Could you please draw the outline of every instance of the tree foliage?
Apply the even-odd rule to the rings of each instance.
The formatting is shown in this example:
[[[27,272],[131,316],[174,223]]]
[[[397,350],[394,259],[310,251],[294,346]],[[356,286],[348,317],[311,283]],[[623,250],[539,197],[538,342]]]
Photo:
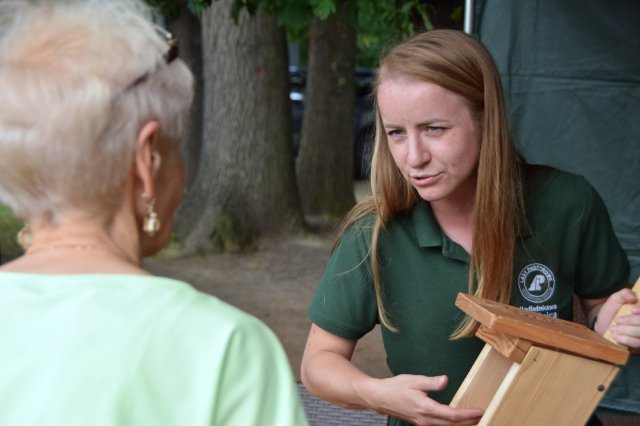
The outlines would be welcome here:
[[[415,30],[413,22],[420,22],[425,29],[431,29],[432,25],[424,3],[417,0],[398,1],[394,0],[358,0],[357,35],[357,64],[365,66],[375,66],[381,53],[396,42],[412,35]]]
[[[172,19],[178,16],[182,12],[181,7],[181,2],[174,0],[146,0],[146,2],[160,11],[166,18]],[[212,0],[186,0],[186,9],[200,19],[205,9],[211,5]],[[234,3],[242,3],[242,1],[237,1]]]
[[[357,0],[357,14],[352,17],[358,36],[359,64],[372,65],[382,48],[395,40],[408,37],[414,32],[415,23],[419,22],[421,27],[432,29],[426,2],[422,0]],[[234,0],[231,6],[230,15],[237,22],[241,10],[246,8],[252,16],[260,10],[276,16],[280,24],[285,26],[291,39],[305,39],[312,18],[326,19],[336,13],[337,9],[344,0]],[[173,0],[147,0],[147,2],[158,9],[169,19],[176,17],[181,12],[180,3]],[[196,16],[201,17],[204,10],[217,0],[186,0],[186,8]]]

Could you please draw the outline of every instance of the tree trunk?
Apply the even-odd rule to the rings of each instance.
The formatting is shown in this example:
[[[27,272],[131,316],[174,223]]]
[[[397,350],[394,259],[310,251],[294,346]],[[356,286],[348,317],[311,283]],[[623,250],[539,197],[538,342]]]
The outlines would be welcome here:
[[[325,20],[314,18],[309,29],[309,60],[302,134],[300,151],[296,166],[298,181],[302,203],[305,213],[330,217],[341,217],[354,205],[353,181],[354,121],[354,71],[356,47],[356,32],[351,19],[355,11],[355,1],[349,0],[342,3],[336,13]]]
[[[190,216],[191,230],[183,241],[185,253],[209,251],[221,248],[230,251],[244,250],[260,235],[302,229],[304,223],[296,187],[291,142],[291,124],[288,91],[286,39],[284,29],[278,26],[276,18],[260,12],[252,18],[243,10],[236,26],[229,14],[232,0],[217,0],[204,13],[202,24],[203,41],[204,111],[203,145],[198,173],[188,197],[185,212]]]
[[[186,131],[183,143],[183,153],[186,169],[186,192],[190,189],[196,177],[201,156],[202,145],[203,113],[203,88],[202,37],[200,20],[187,9],[187,0],[181,0],[179,16],[169,23],[169,28],[178,39],[179,57],[187,64],[194,76],[194,97],[186,127]],[[175,216],[174,223],[174,231],[179,239],[183,239],[190,233],[192,226],[190,221],[194,219],[188,210],[188,203],[183,203]]]
[[[179,17],[169,23],[169,28],[178,39],[179,51],[179,56],[187,65],[194,75],[194,96],[183,146],[183,151],[186,167],[186,184],[189,189],[197,174],[202,144],[203,109],[202,48],[201,24],[199,19],[187,9],[187,0],[181,0]]]

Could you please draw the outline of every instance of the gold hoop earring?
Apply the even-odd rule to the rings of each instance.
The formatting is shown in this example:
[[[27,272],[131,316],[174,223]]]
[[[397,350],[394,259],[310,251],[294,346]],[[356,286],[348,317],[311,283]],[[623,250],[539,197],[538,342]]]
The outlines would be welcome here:
[[[161,227],[161,223],[154,209],[155,199],[151,199],[147,205],[147,214],[143,221],[143,225],[142,229],[145,233],[151,237],[153,237]]]
[[[32,235],[30,227],[28,223],[25,223],[23,228],[16,234],[16,239],[19,245],[25,250],[31,245],[32,239]]]

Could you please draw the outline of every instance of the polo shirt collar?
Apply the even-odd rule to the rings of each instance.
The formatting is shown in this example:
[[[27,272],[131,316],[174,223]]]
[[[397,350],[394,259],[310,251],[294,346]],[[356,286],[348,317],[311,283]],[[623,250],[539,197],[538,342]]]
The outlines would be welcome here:
[[[417,242],[420,247],[441,247],[443,244],[443,233],[433,214],[429,203],[421,199],[412,210],[411,218]]]
[[[440,247],[444,257],[453,259],[464,262],[469,262],[470,258],[469,254],[458,244],[445,235],[434,217],[429,203],[422,199],[413,209],[411,218],[415,235],[419,246],[424,248],[433,247]]]
[[[413,209],[411,213],[411,219],[417,242],[420,247],[441,247],[445,246],[449,239],[442,231],[434,216],[429,203],[421,199]],[[518,234],[518,238],[525,239],[533,235],[534,222],[529,212],[527,214],[528,226],[523,227]]]

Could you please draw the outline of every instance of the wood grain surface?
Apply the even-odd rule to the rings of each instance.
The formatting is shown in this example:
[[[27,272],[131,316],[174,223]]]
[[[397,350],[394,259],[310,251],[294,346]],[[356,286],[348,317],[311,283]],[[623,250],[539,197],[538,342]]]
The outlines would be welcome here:
[[[621,365],[627,362],[630,352],[624,347],[613,343],[582,325],[568,321],[549,317],[536,313],[524,310],[511,306],[465,294],[459,293],[455,301],[456,306],[478,321],[488,329],[496,333],[530,341],[535,345],[575,354],[584,357]]]

